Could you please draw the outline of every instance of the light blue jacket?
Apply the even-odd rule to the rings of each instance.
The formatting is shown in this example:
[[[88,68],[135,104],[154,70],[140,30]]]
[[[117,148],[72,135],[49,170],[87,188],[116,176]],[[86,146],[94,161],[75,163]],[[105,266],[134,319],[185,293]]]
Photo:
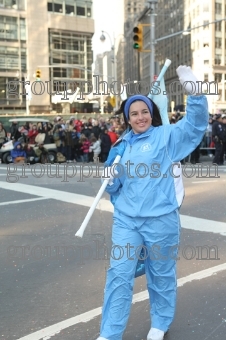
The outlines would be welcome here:
[[[118,174],[112,185],[108,185],[106,190],[111,196],[111,200],[116,210],[132,217],[154,217],[170,213],[179,207],[181,203],[177,196],[176,181],[176,169],[177,165],[172,166],[172,164],[178,162],[190,154],[200,143],[206,130],[208,123],[208,108],[206,96],[189,96],[187,101],[186,116],[175,124],[164,125],[157,127],[151,127],[137,138],[131,146],[130,141],[132,134],[132,130],[124,136],[122,142],[114,147],[109,155],[106,165],[112,164],[112,154],[120,153],[123,144],[125,149],[119,165],[117,166]]]

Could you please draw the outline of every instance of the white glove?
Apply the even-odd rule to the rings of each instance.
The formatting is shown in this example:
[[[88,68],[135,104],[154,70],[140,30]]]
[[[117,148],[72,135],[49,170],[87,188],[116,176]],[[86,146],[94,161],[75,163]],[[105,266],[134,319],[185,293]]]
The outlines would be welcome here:
[[[114,177],[118,175],[118,171],[116,170],[116,166],[112,166],[114,167],[105,167],[105,168],[102,173],[102,180],[108,179],[110,178],[110,180],[109,180],[108,185],[113,185],[113,183]]]
[[[179,66],[176,70],[180,82],[183,87],[188,94],[195,95],[198,93],[199,93],[199,86],[197,77],[194,74],[191,68],[186,66]]]

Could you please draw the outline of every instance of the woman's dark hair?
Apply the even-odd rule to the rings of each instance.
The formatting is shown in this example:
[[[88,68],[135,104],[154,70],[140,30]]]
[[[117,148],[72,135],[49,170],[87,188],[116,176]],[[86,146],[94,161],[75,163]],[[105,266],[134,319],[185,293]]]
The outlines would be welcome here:
[[[153,111],[152,126],[156,127],[162,125],[162,121],[159,110],[156,104],[149,98],[148,99],[152,102],[153,106]],[[122,102],[120,107],[118,111],[114,114],[122,114],[123,112],[123,116],[126,127],[127,128],[131,129],[131,127],[125,114],[124,110],[127,99]]]

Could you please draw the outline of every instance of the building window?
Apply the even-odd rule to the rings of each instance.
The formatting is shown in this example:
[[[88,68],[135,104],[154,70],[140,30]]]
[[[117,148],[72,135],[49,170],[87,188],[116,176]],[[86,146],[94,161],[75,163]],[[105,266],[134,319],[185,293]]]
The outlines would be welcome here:
[[[198,18],[199,14],[199,6],[197,6],[196,11],[196,15]]]
[[[87,17],[91,17],[92,16],[92,12],[91,7],[87,7]]]
[[[20,97],[19,92],[20,94],[20,89],[17,85],[18,78],[8,77],[0,77],[0,105],[3,106],[11,104],[16,105],[16,106],[21,104]]]
[[[47,10],[51,12],[59,13],[63,13],[63,4],[61,3],[52,2],[48,2],[47,5]]]
[[[218,3],[215,3],[215,14],[222,14],[222,4]]]
[[[203,12],[209,12],[209,5],[205,3],[204,5],[203,3]]]
[[[85,7],[77,6],[77,15],[80,16],[85,16]]]
[[[73,0],[49,0],[47,4],[47,10],[50,12],[58,13],[62,13],[64,15],[74,15],[86,17],[92,17],[92,8],[91,1]]]
[[[217,22],[215,25],[215,31],[221,31],[221,22]]]
[[[204,60],[204,65],[209,65],[209,60]]]
[[[1,0],[0,3],[0,7],[3,7],[11,9],[18,9],[17,2],[17,0]]]
[[[208,78],[209,80],[208,75],[208,74],[204,74],[204,81],[208,82]]]
[[[24,18],[20,18],[20,39],[24,41],[26,40],[26,23]]]
[[[221,63],[221,55],[217,54],[215,54],[215,65],[220,65]]]
[[[54,3],[54,12],[61,13],[63,13],[63,5],[58,3]]]
[[[218,100],[221,101],[222,99],[222,90],[220,88],[218,91]]]
[[[217,37],[215,37],[215,48],[221,48],[222,46],[222,39]]]
[[[16,70],[20,69],[19,62],[19,53],[18,48],[9,47],[5,46],[0,46],[0,68],[1,72],[7,71]]]
[[[222,78],[222,74],[220,73],[215,73],[215,82],[221,82]]]
[[[54,12],[54,6],[52,2],[48,2],[47,5],[47,10],[51,12]]]
[[[53,68],[53,76],[56,78],[66,78],[67,76],[67,72],[66,68]]]
[[[15,17],[0,16],[0,40],[18,40],[18,27],[17,18]]]
[[[49,39],[50,43],[50,64],[54,66],[54,64],[62,64],[62,65],[62,68],[55,67],[50,70],[50,78],[63,78],[67,77],[68,79],[73,78],[71,79],[77,78],[77,80],[87,78],[87,73],[81,68],[90,68],[93,61],[93,58],[91,46],[91,36],[87,36],[83,34],[76,34],[73,32],[57,32],[50,30],[50,35]],[[65,67],[63,64],[76,65],[80,68]]]
[[[47,3],[47,8],[48,12],[61,13],[63,14],[64,13],[63,6],[64,8],[63,3],[65,1],[61,0],[52,0]]]
[[[209,21],[208,20],[204,20],[203,23],[204,29],[208,29],[209,27]]]
[[[4,7],[4,8],[17,10],[17,9],[21,10],[25,10],[25,0],[0,0],[0,8]]]
[[[74,11],[74,6],[69,4],[65,4],[65,13],[71,15],[75,14]]]

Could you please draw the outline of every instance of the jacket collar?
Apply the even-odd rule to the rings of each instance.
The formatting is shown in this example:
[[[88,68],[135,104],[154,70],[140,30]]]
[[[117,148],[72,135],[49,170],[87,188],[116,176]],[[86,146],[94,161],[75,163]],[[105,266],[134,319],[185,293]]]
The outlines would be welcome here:
[[[151,133],[154,128],[152,125],[148,128],[149,129],[139,135],[138,138],[139,139],[150,136]],[[133,134],[133,130],[130,130],[122,139],[122,140],[129,141],[131,138]]]

